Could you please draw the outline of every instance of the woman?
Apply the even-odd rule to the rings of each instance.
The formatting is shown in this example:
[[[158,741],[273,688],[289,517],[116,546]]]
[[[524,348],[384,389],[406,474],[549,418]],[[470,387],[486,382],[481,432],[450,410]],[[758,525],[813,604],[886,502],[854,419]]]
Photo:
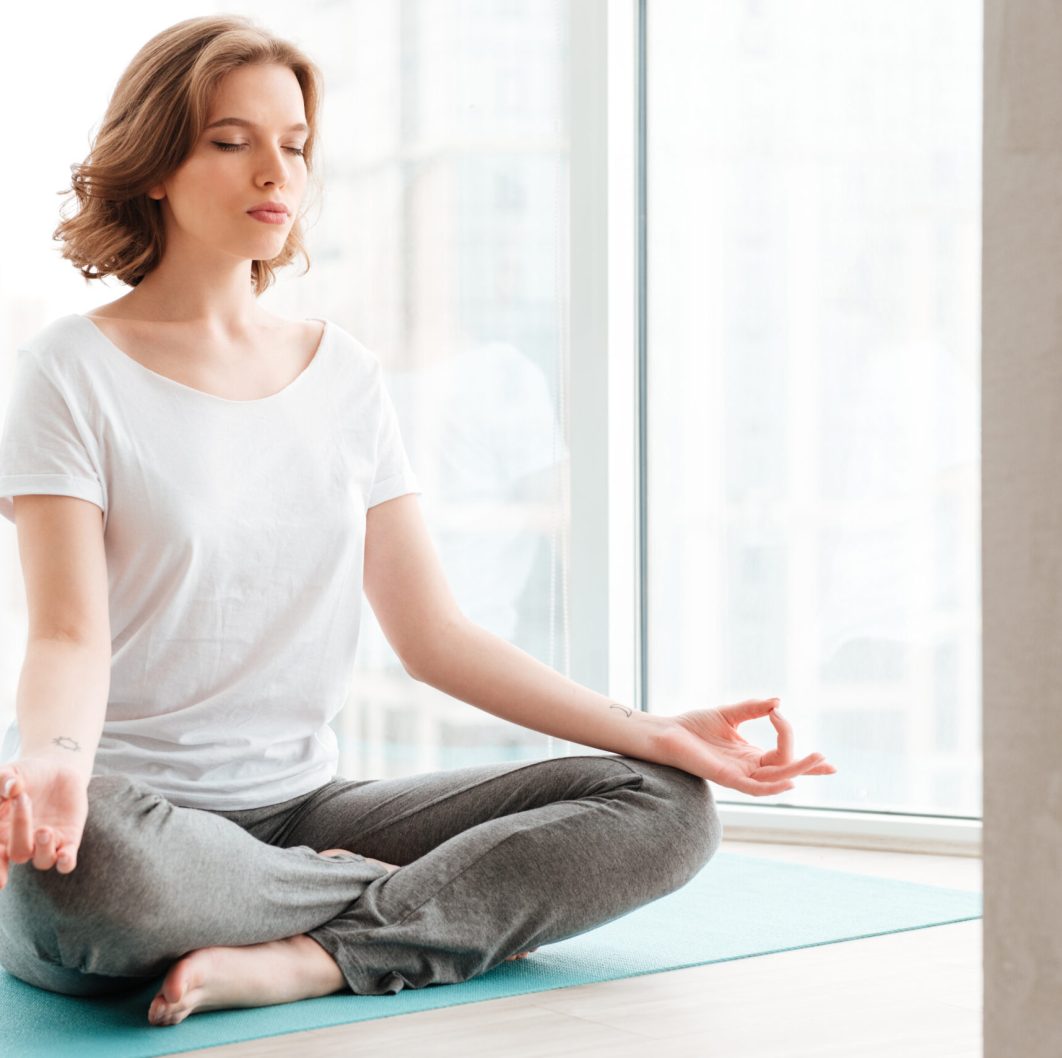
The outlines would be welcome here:
[[[91,313],[57,319],[22,348],[0,449],[0,511],[17,524],[32,625],[18,695],[19,752],[0,766],[0,965],[39,987],[80,996],[128,989],[165,974],[147,1015],[152,1024],[175,1024],[197,1010],[282,1003],[343,990],[375,995],[465,979],[621,916],[686,884],[716,852],[722,833],[707,778],[755,795],[790,790],[794,776],[834,772],[819,753],[791,760],[791,732],[774,699],[662,718],[633,710],[574,683],[465,619],[448,589],[414,497],[419,491],[376,356],[331,321],[280,319],[256,304],[277,269],[302,251],[299,213],[312,171],[321,74],[300,50],[237,16],[187,19],[154,37],[121,78],[87,164],[74,171],[80,213],[59,225],[64,254],[90,279],[114,274],[133,289]],[[332,719],[343,705],[353,661],[363,587],[387,637],[412,676],[531,729],[611,752],[379,780],[337,778]],[[766,753],[741,739],[737,724],[767,714],[778,729],[779,749]]]

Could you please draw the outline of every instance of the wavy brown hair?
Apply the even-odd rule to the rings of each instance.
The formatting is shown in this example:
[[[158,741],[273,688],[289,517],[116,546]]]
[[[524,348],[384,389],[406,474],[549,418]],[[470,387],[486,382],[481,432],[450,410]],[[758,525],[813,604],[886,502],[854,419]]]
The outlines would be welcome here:
[[[62,220],[51,237],[62,244],[61,255],[72,262],[87,280],[113,275],[133,288],[160,263],[166,242],[160,203],[146,193],[179,167],[197,142],[207,121],[209,105],[218,82],[233,69],[248,64],[279,64],[291,68],[301,87],[309,132],[303,149],[310,185],[319,192],[313,163],[319,105],[324,79],[318,66],[294,44],[278,37],[243,16],[223,14],[186,19],[155,35],[137,52],[118,81],[85,162],[71,165],[71,186],[57,193],[76,196],[79,212]],[[251,279],[255,294],[260,295],[275,281],[275,272],[301,254],[309,270],[310,258],[303,241],[300,212],[280,253],[270,260],[253,260]]]

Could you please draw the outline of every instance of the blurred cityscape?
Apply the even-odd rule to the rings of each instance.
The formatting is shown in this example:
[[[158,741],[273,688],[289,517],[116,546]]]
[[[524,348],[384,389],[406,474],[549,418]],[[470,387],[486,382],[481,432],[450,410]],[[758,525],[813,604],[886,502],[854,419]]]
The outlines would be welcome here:
[[[852,0],[797,4],[748,0],[649,0],[647,45],[649,636],[649,710],[667,714],[778,694],[797,735],[796,756],[818,749],[839,769],[771,802],[942,815],[980,816],[979,343],[981,8],[958,0],[884,5]],[[569,619],[564,607],[570,503],[564,487],[571,409],[566,398],[570,78],[580,66],[569,45],[570,0],[351,0],[300,7],[261,2],[245,13],[305,46],[327,76],[321,146],[325,189],[306,278],[286,277],[270,296],[274,312],[331,317],[381,356],[412,465],[423,483],[422,506],[454,595],[470,619],[564,672]],[[349,699],[335,720],[344,777],[374,778],[587,750],[511,725],[407,677],[366,604]],[[0,297],[7,335],[24,338],[60,313],[86,310],[123,292],[84,286],[48,245],[57,198],[42,192],[18,245],[40,247],[36,287],[11,283]],[[26,632],[14,528],[0,538],[0,724],[10,721]],[[101,78],[93,107],[72,116],[58,164],[26,171],[27,187],[59,188],[101,114],[113,78]],[[114,25],[114,74],[152,32],[193,12],[174,2]],[[769,721],[743,726],[743,738],[773,748]],[[632,85],[609,85],[616,105],[629,109]],[[0,387],[14,366],[14,339],[4,352]],[[727,801],[762,801],[726,789]]]

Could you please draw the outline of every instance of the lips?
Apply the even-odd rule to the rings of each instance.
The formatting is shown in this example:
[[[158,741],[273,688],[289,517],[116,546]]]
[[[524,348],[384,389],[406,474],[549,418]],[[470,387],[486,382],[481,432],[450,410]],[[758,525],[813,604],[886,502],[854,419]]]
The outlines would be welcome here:
[[[283,225],[287,223],[288,217],[286,213],[266,210],[257,210],[253,211],[249,211],[247,215],[258,222],[273,225]]]

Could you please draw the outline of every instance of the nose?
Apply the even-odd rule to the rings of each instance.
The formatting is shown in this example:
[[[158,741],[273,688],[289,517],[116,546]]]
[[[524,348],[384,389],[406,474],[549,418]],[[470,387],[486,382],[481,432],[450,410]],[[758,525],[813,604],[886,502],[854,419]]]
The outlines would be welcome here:
[[[264,150],[258,169],[257,182],[260,186],[271,184],[278,187],[284,187],[289,179],[292,162],[283,153],[283,147]]]

